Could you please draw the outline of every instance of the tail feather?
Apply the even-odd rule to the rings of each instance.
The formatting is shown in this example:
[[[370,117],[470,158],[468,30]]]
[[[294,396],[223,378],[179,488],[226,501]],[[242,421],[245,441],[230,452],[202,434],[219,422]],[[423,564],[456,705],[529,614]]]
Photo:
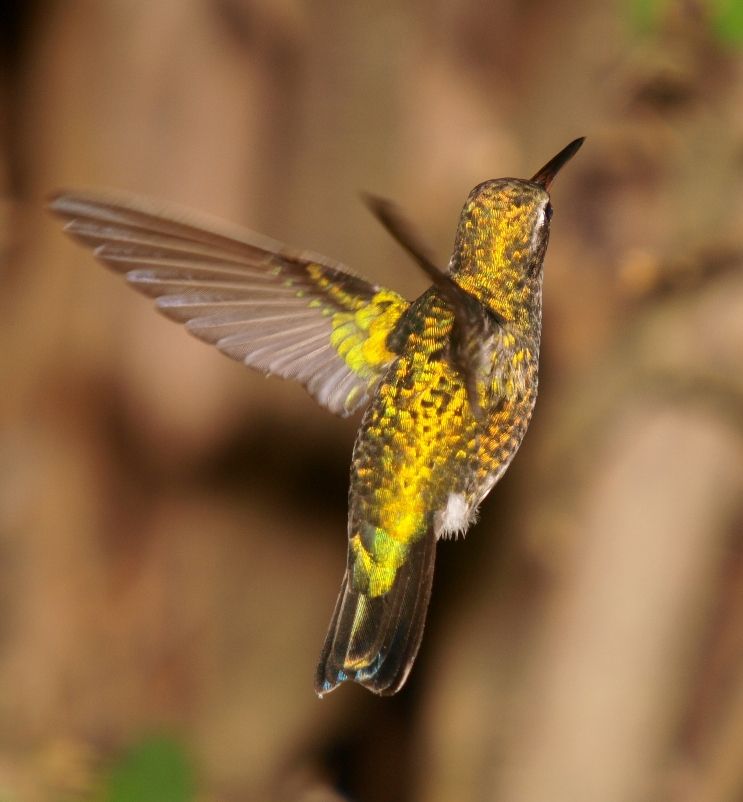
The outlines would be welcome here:
[[[403,685],[413,664],[421,642],[432,585],[436,542],[432,531],[412,545],[404,563],[399,569],[391,589],[383,596],[373,597],[355,591],[349,583],[350,567],[346,571],[317,669],[315,688],[321,697],[346,680],[356,681],[378,695],[395,694]]]

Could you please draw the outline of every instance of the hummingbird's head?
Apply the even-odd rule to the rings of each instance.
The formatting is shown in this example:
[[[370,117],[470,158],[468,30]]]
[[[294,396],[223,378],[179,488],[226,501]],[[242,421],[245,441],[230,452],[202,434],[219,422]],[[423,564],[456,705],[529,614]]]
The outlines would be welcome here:
[[[489,180],[480,184],[471,191],[463,208],[458,230],[455,254],[459,258],[461,268],[471,267],[488,272],[518,265],[524,271],[533,272],[539,269],[546,248],[552,211],[549,194],[545,188],[533,182],[519,179],[505,178]]]
[[[458,228],[451,269],[458,282],[472,293],[499,306],[506,317],[513,317],[519,303],[526,304],[535,294],[533,285],[541,279],[542,264],[548,240],[552,208],[548,191],[557,172],[577,151],[583,143],[583,138],[573,141],[545,165],[530,180],[507,178],[484,181],[471,191],[464,205]]]

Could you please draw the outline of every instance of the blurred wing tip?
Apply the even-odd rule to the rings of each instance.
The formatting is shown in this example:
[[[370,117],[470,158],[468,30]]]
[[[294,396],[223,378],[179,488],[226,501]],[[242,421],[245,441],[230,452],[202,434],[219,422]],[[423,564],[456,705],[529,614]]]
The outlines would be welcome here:
[[[46,208],[51,212],[60,216],[70,218],[71,223],[75,222],[74,218],[80,211],[80,207],[88,201],[84,192],[64,189],[60,189],[49,193],[46,197]]]
[[[369,208],[372,213],[378,216],[379,211],[394,206],[393,202],[386,198],[377,194],[368,191],[362,190],[360,196],[365,205]]]
[[[65,199],[71,194],[68,190],[62,189],[57,189],[47,194],[45,198],[45,204],[48,209],[55,212],[59,211],[59,207],[64,206],[65,204]]]

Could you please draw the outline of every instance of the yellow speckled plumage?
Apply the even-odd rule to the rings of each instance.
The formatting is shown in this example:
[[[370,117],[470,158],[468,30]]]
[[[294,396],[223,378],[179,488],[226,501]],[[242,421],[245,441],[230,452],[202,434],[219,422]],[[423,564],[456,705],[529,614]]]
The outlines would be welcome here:
[[[386,290],[382,290],[373,296],[369,302],[359,304],[353,312],[339,312],[332,315],[332,331],[330,337],[330,342],[352,370],[360,376],[369,379],[374,377],[379,366],[389,363],[396,355],[387,348],[387,338],[402,314],[410,305],[396,293]]]
[[[526,432],[536,400],[541,319],[542,263],[547,244],[551,209],[547,189],[556,171],[578,148],[574,142],[530,181],[506,179],[485,182],[471,191],[462,212],[447,276],[456,287],[434,286],[400,315],[388,337],[388,351],[398,354],[384,374],[361,424],[352,459],[349,520],[349,557],[347,571],[319,665],[316,686],[322,695],[350,678],[381,694],[395,693],[404,683],[420,642],[433,569],[433,546],[437,538],[464,532],[476,514],[477,507],[509,465]],[[375,210],[402,242],[408,234],[384,204],[375,204]],[[457,330],[472,314],[472,305],[478,307],[474,350],[469,332]],[[474,392],[467,380],[468,370],[475,370]],[[457,292],[466,310],[457,315]],[[463,356],[477,364],[461,365]]]
[[[95,250],[96,256],[140,291],[156,299],[157,308],[230,357],[264,373],[295,379],[324,407],[343,416],[367,405],[353,451],[349,497],[348,556],[342,586],[316,673],[316,690],[321,696],[350,679],[379,694],[393,694],[403,686],[419,649],[431,590],[436,539],[466,532],[480,503],[507,468],[526,431],[536,399],[541,316],[542,264],[548,238],[551,208],[547,191],[556,173],[583,143],[576,139],[529,180],[497,179],[476,186],[464,205],[447,274],[438,271],[389,203],[369,198],[373,211],[432,279],[434,285],[412,304],[391,290],[371,284],[322,256],[294,250],[261,236],[178,212],[166,214],[152,202],[116,195],[60,191],[50,200],[51,210],[66,220],[66,232]]]

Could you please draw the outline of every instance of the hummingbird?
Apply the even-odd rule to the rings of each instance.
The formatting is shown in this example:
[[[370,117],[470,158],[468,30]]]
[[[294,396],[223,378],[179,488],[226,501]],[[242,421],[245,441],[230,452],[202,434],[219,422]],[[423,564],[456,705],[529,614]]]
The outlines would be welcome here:
[[[62,190],[50,197],[49,209],[65,221],[64,231],[90,248],[102,263],[123,275],[133,288],[155,299],[155,308],[227,355],[264,374],[297,380],[327,410],[343,417],[364,409],[353,450],[350,474],[347,559],[339,595],[316,670],[315,689],[320,697],[351,680],[379,695],[393,695],[404,685],[420,647],[431,591],[437,540],[463,535],[476,518],[478,507],[507,469],[523,440],[536,401],[541,330],[543,265],[552,214],[549,189],[558,171],[573,157],[585,139],[573,140],[529,179],[502,178],[484,181],[470,192],[463,207],[448,268],[441,271],[395,204],[374,196],[365,197],[370,209],[433,282],[413,303],[396,292],[355,275],[342,264],[315,253],[295,249],[242,228],[180,212],[165,211],[156,202],[124,195]]]

